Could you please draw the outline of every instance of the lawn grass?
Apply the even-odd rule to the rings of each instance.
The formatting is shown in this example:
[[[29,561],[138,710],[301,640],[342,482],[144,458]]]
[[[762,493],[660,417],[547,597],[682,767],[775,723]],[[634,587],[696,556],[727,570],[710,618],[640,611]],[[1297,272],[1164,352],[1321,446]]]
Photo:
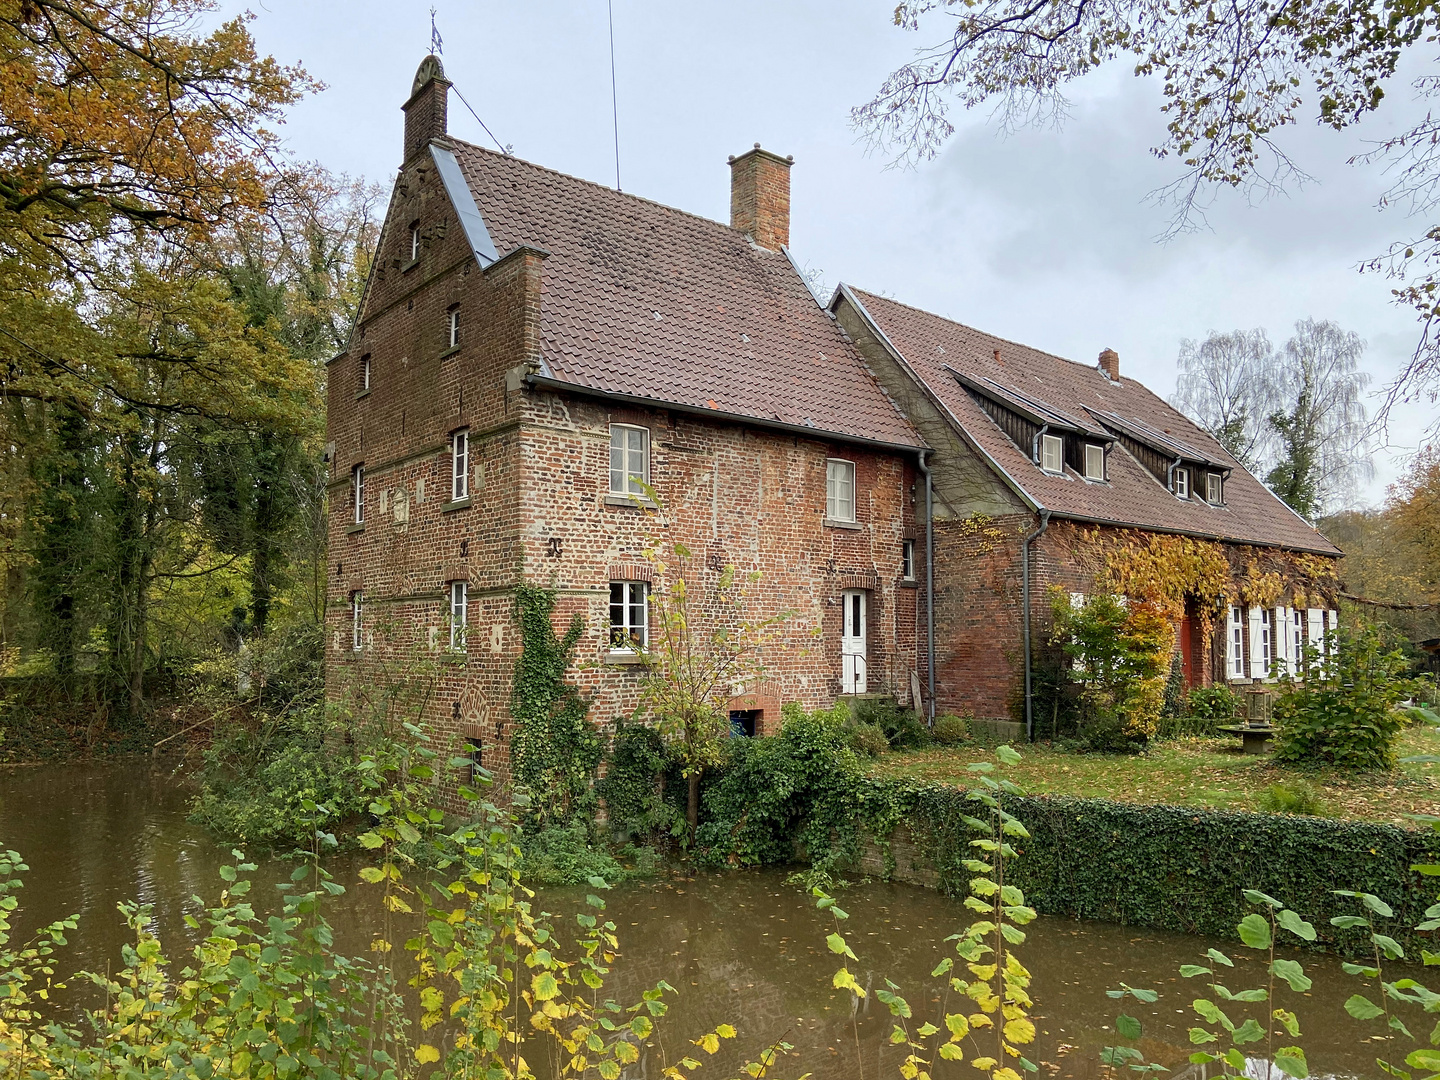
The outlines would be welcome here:
[[[1275,764],[1268,755],[1242,755],[1237,739],[1187,738],[1155,743],[1144,755],[1071,754],[1042,744],[1020,748],[1023,760],[1004,774],[1029,793],[1106,798],[1129,802],[1257,811],[1263,809],[1261,799],[1270,784],[1308,782],[1319,792],[1324,816],[1416,827],[1405,815],[1419,813],[1440,814],[1440,764],[1402,764],[1389,773],[1350,773],[1334,769],[1303,769]],[[989,751],[968,747],[887,753],[874,761],[870,773],[884,777],[906,777],[938,784],[964,786],[969,783],[968,763],[995,760]],[[1424,726],[1406,728],[1400,741],[1400,756],[1440,755],[1440,731]]]

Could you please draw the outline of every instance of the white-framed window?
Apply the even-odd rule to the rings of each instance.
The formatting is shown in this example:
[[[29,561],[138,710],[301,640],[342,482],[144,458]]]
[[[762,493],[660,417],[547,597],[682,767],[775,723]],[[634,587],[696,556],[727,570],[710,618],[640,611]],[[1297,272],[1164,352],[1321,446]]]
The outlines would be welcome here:
[[[1304,657],[1304,623],[1305,613],[1298,608],[1290,609],[1290,639],[1291,645],[1290,654],[1292,671],[1298,671],[1302,668]]]
[[[645,487],[650,481],[649,456],[649,429],[630,425],[612,424],[610,428],[610,490],[612,494],[645,496]]]
[[[447,349],[456,348],[459,344],[460,312],[458,305],[449,309],[447,313]]]
[[[450,582],[449,597],[449,649],[454,652],[464,652],[466,648],[468,621],[468,583],[462,579]]]
[[[352,651],[360,651],[363,646],[363,592],[359,590],[350,592],[350,599],[352,630]]]
[[[1190,498],[1190,471],[1187,467],[1175,468],[1173,479],[1174,493],[1177,498],[1186,499]]]
[[[1230,606],[1227,630],[1227,669],[1231,678],[1244,678],[1246,670],[1244,653],[1245,627],[1244,611],[1238,606]]]
[[[364,464],[357,464],[352,469],[352,488],[353,522],[357,524],[365,524],[365,485]]]
[[[855,462],[839,459],[827,459],[826,517],[831,520],[853,522],[856,517]]]
[[[1063,437],[1046,434],[1041,436],[1040,443],[1041,458],[1040,465],[1044,471],[1057,474],[1063,472]]]
[[[647,645],[648,617],[648,585],[643,582],[610,582],[610,651],[634,651]]]
[[[1207,474],[1206,481],[1206,501],[1212,505],[1221,505],[1223,501],[1223,478],[1222,474],[1212,472]]]
[[[1086,479],[1094,481],[1103,481],[1105,477],[1105,455],[1103,447],[1097,444],[1087,443],[1085,447],[1084,463]]]
[[[420,230],[419,221],[412,223],[410,230],[410,262],[417,261],[420,253]]]
[[[361,391],[367,391],[371,389],[372,367],[372,362],[370,354],[365,354],[361,359],[360,363],[359,382],[359,387]]]
[[[469,497],[469,474],[468,429],[460,429],[451,434],[452,480],[452,500],[457,501]]]
[[[914,554],[915,556],[915,540],[905,538],[902,542],[901,561],[901,578],[906,581],[914,581],[916,577]]]

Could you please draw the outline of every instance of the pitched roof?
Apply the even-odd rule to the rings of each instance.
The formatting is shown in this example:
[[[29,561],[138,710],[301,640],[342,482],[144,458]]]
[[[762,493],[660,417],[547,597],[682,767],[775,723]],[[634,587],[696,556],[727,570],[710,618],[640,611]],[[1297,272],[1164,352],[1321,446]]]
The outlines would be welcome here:
[[[1015,343],[874,294],[847,288],[885,337],[967,433],[1032,501],[1058,516],[1135,526],[1337,555],[1340,551],[1286,506],[1220,446],[1216,440],[1143,385],[1128,377],[1114,383],[1094,365],[1081,364]],[[1179,500],[1119,442],[1108,455],[1108,483],[1089,483],[1067,467],[1064,476],[1045,473],[1023,452],[969,393],[964,383],[997,389],[991,396],[1002,404],[1029,402],[1028,411],[1042,415],[1035,402],[1073,422],[1082,413],[1093,422],[1164,452],[1233,470],[1225,482],[1223,507],[1213,507],[1198,499]]]
[[[540,331],[547,374],[576,387],[742,417],[857,440],[919,448],[923,442],[825,310],[819,306],[786,254],[761,249],[731,227],[453,139],[457,161],[500,254],[526,244],[549,252],[543,268]]]

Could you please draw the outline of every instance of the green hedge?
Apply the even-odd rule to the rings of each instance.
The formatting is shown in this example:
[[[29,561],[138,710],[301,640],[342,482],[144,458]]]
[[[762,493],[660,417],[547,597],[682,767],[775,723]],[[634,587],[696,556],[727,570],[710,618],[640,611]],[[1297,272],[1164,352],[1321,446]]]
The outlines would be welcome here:
[[[1396,916],[1387,929],[1415,957],[1420,940],[1413,932],[1440,886],[1409,869],[1415,863],[1440,861],[1440,836],[1396,827],[1290,816],[1128,804],[1105,800],[1029,796],[1006,799],[1006,807],[1023,821],[1032,838],[1016,845],[1021,857],[1012,866],[1010,880],[1024,889],[1030,902],[1042,913],[1231,938],[1240,919],[1251,910],[1241,892],[1248,887],[1275,896],[1316,923],[1322,947],[1346,953],[1365,944],[1360,931],[1338,931],[1329,925],[1331,915],[1354,912],[1355,904],[1334,895],[1333,889],[1373,892],[1394,906]],[[919,786],[906,792],[907,824],[938,871],[943,891],[959,895],[967,888],[968,874],[961,865],[970,838],[959,816],[970,806],[962,790]],[[1426,935],[1428,947],[1435,949],[1434,935]]]

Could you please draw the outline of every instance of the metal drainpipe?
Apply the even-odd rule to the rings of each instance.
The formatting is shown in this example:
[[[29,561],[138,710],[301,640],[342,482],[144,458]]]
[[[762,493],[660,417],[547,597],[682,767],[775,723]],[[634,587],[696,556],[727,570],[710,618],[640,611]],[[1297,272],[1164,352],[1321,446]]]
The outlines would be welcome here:
[[[1170,465],[1167,470],[1167,488],[1173,495],[1174,491],[1173,479],[1175,470],[1181,465],[1183,458],[1177,457]]]
[[[930,451],[925,449],[919,453],[918,466],[925,479],[926,558],[927,667],[927,712],[928,724],[933,727],[935,716],[935,665],[933,564],[934,560],[933,527],[933,491],[932,474],[926,459]]]
[[[1024,537],[1022,544],[1022,601],[1023,609],[1022,620],[1023,632],[1025,712],[1027,741],[1034,741],[1032,680],[1031,617],[1030,551],[1032,542],[1044,534],[1047,528],[1051,513],[1049,509],[1039,508],[1040,523],[1037,529]]]

